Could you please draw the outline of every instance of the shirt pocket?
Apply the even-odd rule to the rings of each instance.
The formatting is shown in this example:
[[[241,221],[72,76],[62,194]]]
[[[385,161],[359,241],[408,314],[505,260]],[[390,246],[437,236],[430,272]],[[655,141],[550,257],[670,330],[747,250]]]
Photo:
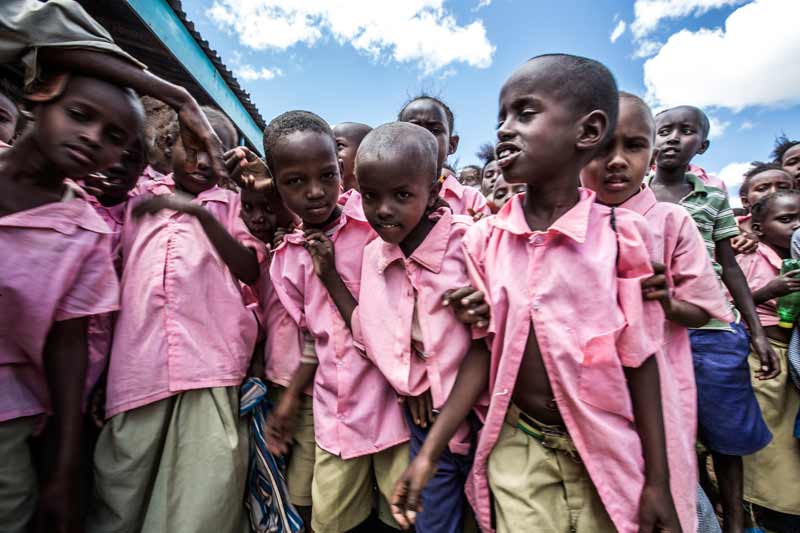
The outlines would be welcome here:
[[[628,420],[633,422],[633,411],[623,366],[617,354],[616,343],[617,338],[622,328],[591,338],[583,347],[583,361],[580,368],[579,389],[579,396],[580,400],[599,409],[622,416]]]

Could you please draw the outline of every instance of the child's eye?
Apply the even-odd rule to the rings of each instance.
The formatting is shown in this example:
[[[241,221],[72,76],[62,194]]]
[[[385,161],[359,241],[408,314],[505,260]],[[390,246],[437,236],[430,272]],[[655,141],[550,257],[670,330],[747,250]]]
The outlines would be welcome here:
[[[407,200],[411,197],[411,193],[403,191],[396,193],[396,197],[400,200],[403,201]]]
[[[242,209],[249,212],[252,208],[251,204],[247,203],[248,202],[243,202],[242,205]]]
[[[657,133],[660,136],[665,136],[669,134],[669,129],[667,128],[662,128],[658,130]]]
[[[286,180],[287,185],[298,185],[302,183],[302,179],[299,177],[293,177]]]
[[[88,120],[88,116],[81,110],[77,108],[68,108],[68,112],[71,117],[77,121],[82,122]]]
[[[682,131],[682,133],[686,135],[690,135],[694,133],[694,132],[692,129],[688,128],[684,128]]]
[[[362,200],[368,201],[372,201],[374,199],[374,195],[371,193],[362,192]]]

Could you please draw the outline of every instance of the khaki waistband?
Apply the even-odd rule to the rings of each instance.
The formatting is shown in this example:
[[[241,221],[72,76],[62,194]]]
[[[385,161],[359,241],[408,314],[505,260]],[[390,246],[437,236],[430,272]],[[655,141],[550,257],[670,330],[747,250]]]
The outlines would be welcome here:
[[[577,460],[580,460],[575,445],[566,428],[561,425],[552,425],[543,423],[534,418],[523,411],[515,404],[511,403],[508,409],[505,420],[510,425],[520,430],[530,437],[540,442],[544,447],[565,452]]]

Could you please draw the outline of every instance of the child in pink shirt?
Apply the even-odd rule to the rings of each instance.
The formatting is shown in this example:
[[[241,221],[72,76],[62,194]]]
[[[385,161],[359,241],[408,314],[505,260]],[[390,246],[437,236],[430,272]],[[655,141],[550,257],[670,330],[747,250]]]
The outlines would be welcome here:
[[[436,140],[426,129],[407,123],[394,123],[378,127],[366,137],[358,151],[356,173],[367,220],[380,237],[366,246],[360,286],[362,298],[358,303],[348,292],[332,290],[331,295],[352,329],[355,342],[378,368],[406,405],[406,417],[411,435],[411,459],[415,457],[424,442],[430,425],[452,390],[461,361],[471,351],[486,351],[485,343],[472,340],[469,328],[461,324],[450,309],[442,305],[441,296],[448,289],[468,283],[461,238],[472,222],[471,216],[453,215],[447,207],[437,208],[439,183]],[[440,532],[458,532],[463,531],[464,483],[471,464],[472,432],[466,419],[460,425],[437,464],[437,473],[423,492],[424,510],[417,516],[416,529],[419,533]]]
[[[335,141],[330,127],[318,116],[306,111],[292,111],[275,118],[266,129],[264,140],[266,160],[285,205],[302,220],[301,228],[289,235],[275,251],[270,271],[275,291],[291,316],[309,335],[304,350],[304,357],[280,402],[268,421],[267,439],[272,453],[286,453],[292,433],[292,427],[303,390],[313,381],[316,458],[312,486],[312,528],[318,533],[347,531],[367,520],[373,506],[373,487],[376,481],[382,497],[388,499],[392,486],[408,461],[408,430],[395,394],[381,373],[357,351],[345,321],[336,309],[320,274],[334,270],[341,285],[336,288],[358,297],[364,247],[377,236],[364,217],[359,192],[353,191],[344,205],[339,204],[340,176]],[[335,264],[323,265],[316,249],[322,238],[332,254],[335,247]]]
[[[342,162],[342,187],[345,192],[358,187],[354,171],[356,154],[360,144],[365,136],[373,129],[369,125],[352,122],[344,122],[336,125],[333,128],[339,158]]]
[[[778,298],[800,290],[800,269],[781,274],[782,261],[790,257],[790,245],[793,233],[800,228],[800,193],[795,190],[783,190],[765,196],[752,206],[752,229],[761,241],[755,253],[737,256],[737,260],[751,288],[758,315],[783,370],[774,380],[752,380],[753,389],[765,421],[774,439],[764,448],[743,458],[744,472],[744,497],[746,501],[771,511],[791,515],[795,525],[800,521],[800,492],[796,490],[800,472],[800,441],[794,436],[794,422],[800,407],[800,393],[790,378],[787,350],[793,327],[780,327],[777,309]],[[756,370],[761,366],[758,357],[752,352],[747,359],[751,369]]]
[[[438,98],[426,95],[421,95],[411,100],[403,107],[398,115],[398,120],[404,122],[410,122],[429,130],[437,140],[438,148],[438,168],[442,168],[444,163],[448,157],[456,152],[460,137],[454,133],[454,115],[448,106]],[[492,214],[484,197],[477,189],[463,186],[452,173],[441,177],[442,185],[439,195],[449,204],[455,214],[481,217],[479,216]]]
[[[690,215],[681,206],[657,202],[651,190],[642,185],[652,156],[655,134],[655,123],[649,107],[638,97],[621,91],[619,117],[612,141],[604,151],[582,170],[582,182],[586,187],[595,191],[598,203],[629,209],[645,217],[652,236],[649,248],[651,259],[660,275],[646,283],[646,298],[659,300],[666,316],[663,348],[657,352],[665,432],[668,436],[667,443],[671,491],[684,531],[696,531],[694,492],[698,482],[696,452],[696,428],[697,412],[693,362],[687,327],[698,327],[708,322],[711,315],[726,321],[732,320],[730,310],[706,253],[704,243]]]
[[[64,182],[64,176],[82,176],[107,167],[119,158],[142,120],[141,109],[132,92],[95,78],[65,75],[52,80],[57,89],[49,94],[35,93],[34,124],[12,147],[0,152],[0,277],[0,487],[0,530],[23,533],[36,510],[44,531],[79,528],[80,492],[81,399],[88,357],[87,344],[88,317],[118,309],[118,284],[111,258],[111,232],[71,181]],[[45,427],[52,456],[44,458],[49,468],[37,478],[27,440]]]
[[[643,217],[597,204],[594,193],[577,187],[579,173],[612,136],[618,112],[618,95],[614,79],[604,66],[589,59],[559,54],[535,57],[514,73],[501,89],[497,154],[508,183],[527,182],[528,191],[511,199],[497,215],[477,222],[463,239],[471,281],[492,307],[488,334],[492,357],[466,357],[451,395],[418,456],[395,490],[396,518],[407,524],[418,509],[418,490],[430,477],[437,453],[449,438],[455,421],[463,419],[484,389],[489,388],[490,403],[467,491],[482,530],[507,532],[535,528],[540,531],[654,531],[661,527],[676,531],[681,528],[670,491],[656,352],[661,348],[664,316],[657,303],[642,301],[641,282],[652,274],[646,243],[649,238]],[[494,526],[490,497],[494,493]]]
[[[239,283],[254,284],[259,278],[259,262],[264,256],[264,246],[249,234],[241,219],[238,194],[217,187],[219,176],[212,171],[208,154],[199,151],[195,165],[187,164],[187,147],[180,139],[172,151],[174,173],[160,181],[147,180],[139,185],[127,211],[122,236],[123,269],[120,312],[116,322],[108,373],[106,416],[110,419],[101,432],[95,455],[96,496],[86,531],[97,532],[140,530],[151,532],[210,530],[235,531],[245,523],[242,501],[248,456],[246,425],[239,418],[238,388],[248,367],[257,335],[256,318],[246,307]],[[236,145],[235,128],[221,112],[204,107],[205,114],[226,147]]]
[[[759,200],[772,193],[794,188],[794,178],[777,163],[767,163],[755,162],[751,168],[744,174],[744,180],[740,188],[740,196],[742,207],[749,211]],[[749,214],[736,218],[741,232],[752,234],[751,215]]]

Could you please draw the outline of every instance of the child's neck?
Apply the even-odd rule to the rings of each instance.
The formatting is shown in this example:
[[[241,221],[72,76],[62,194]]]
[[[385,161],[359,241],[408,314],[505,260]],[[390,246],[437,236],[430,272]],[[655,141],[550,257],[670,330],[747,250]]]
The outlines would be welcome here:
[[[785,248],[766,241],[767,240],[762,240],[763,243],[770,248],[782,259],[787,259],[791,257],[789,248]]]
[[[545,231],[558,219],[578,203],[580,196],[577,186],[579,180],[577,175],[572,179],[544,180],[543,185],[528,183],[528,189],[524,197],[524,209],[526,221],[530,229],[534,231]]]
[[[430,219],[427,213],[426,213],[414,228],[399,245],[404,255],[408,257],[422,244],[437,222]]]
[[[25,136],[10,148],[6,150],[0,164],[3,169],[3,174],[7,177],[16,182],[34,186],[47,192],[60,194],[64,187],[63,182],[65,177],[62,171],[53,164],[45,155],[31,136]]]
[[[338,220],[341,215],[342,211],[342,207],[339,205],[337,205],[329,217],[323,222],[319,224],[313,224],[303,220],[303,227],[305,228],[326,230],[327,229]]]
[[[686,182],[686,174],[688,170],[688,164],[674,168],[656,167],[656,172],[654,180],[655,181],[667,187],[681,185]]]

